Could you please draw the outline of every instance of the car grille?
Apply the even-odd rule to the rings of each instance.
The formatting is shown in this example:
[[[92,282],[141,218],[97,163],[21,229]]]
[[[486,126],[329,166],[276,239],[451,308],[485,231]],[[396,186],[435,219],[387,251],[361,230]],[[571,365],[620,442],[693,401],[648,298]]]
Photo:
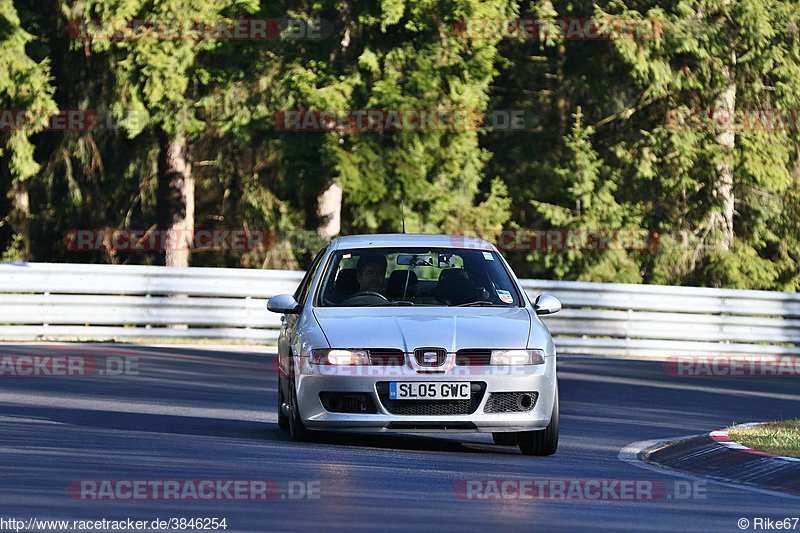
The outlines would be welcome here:
[[[376,384],[380,402],[389,413],[397,415],[418,416],[447,416],[472,414],[477,410],[484,396],[486,384],[482,382],[471,382],[471,399],[465,400],[389,400],[389,382],[380,382]]]
[[[462,349],[457,352],[456,359],[456,365],[461,366],[488,366],[491,362],[491,350],[485,349]]]
[[[378,349],[370,349],[368,350],[370,362],[371,365],[382,366],[401,366],[405,365],[405,355],[403,351],[399,349],[387,349],[382,348]]]
[[[442,348],[418,348],[414,350],[414,356],[418,364],[423,367],[438,367],[444,365],[447,355],[447,351]],[[431,362],[426,362],[424,358],[426,353],[431,353],[435,353],[436,357],[435,361]]]
[[[538,396],[538,392],[501,392],[497,393],[491,393],[488,398],[484,409],[484,413],[524,412],[528,412],[534,409]]]

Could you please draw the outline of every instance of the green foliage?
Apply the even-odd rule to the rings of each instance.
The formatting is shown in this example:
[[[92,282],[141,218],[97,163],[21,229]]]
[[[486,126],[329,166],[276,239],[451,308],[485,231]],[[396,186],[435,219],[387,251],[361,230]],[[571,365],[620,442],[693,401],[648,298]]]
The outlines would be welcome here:
[[[169,135],[186,133],[196,135],[204,129],[204,123],[196,116],[194,99],[190,96],[208,82],[208,78],[198,59],[199,54],[212,51],[219,47],[219,42],[207,33],[195,37],[191,31],[177,38],[137,37],[134,29],[124,29],[122,37],[113,39],[101,30],[96,35],[91,31],[87,31],[88,46],[93,52],[109,54],[109,66],[114,78],[117,93],[112,104],[112,110],[117,118],[144,115],[150,118],[146,121],[123,121],[122,124],[132,138],[140,134],[144,123],[156,124]],[[114,21],[135,20],[202,21],[210,25],[225,20],[225,14],[239,15],[255,11],[259,5],[253,0],[246,2],[238,0],[165,0],[151,4],[141,1],[86,0],[80,7],[75,5],[75,11],[80,10],[81,20],[90,21],[94,19]]]
[[[682,255],[671,248],[661,247],[657,265],[683,264],[681,271],[659,267],[653,279],[660,282],[758,288],[777,287],[790,263],[774,254],[789,235],[774,231],[782,215],[781,197],[787,193],[793,180],[790,170],[797,156],[797,131],[765,130],[753,119],[754,113],[764,109],[771,115],[798,107],[798,38],[787,31],[798,12],[796,3],[779,0],[766,2],[742,0],[728,4],[713,2],[682,2],[670,10],[659,8],[642,13],[623,8],[614,13],[623,17],[649,17],[662,22],[667,38],[660,40],[614,40],[618,55],[631,69],[631,79],[650,101],[644,109],[650,113],[651,132],[618,147],[621,163],[634,166],[632,185],[654,183],[659,194],[650,200],[663,206],[645,219],[662,231],[687,232],[702,240],[702,245],[691,249],[689,261],[674,261]],[[710,121],[702,128],[692,127],[669,132],[669,124],[652,124],[659,111],[673,112],[676,117],[698,117],[713,111],[728,81],[722,72],[727,68],[735,88],[735,147],[731,158],[719,143],[722,123]],[[730,251],[722,248],[714,225],[721,212],[720,198],[716,193],[719,163],[730,159],[733,171],[736,214],[734,220],[736,243]],[[607,12],[597,8],[596,15],[608,16]],[[636,196],[646,196],[646,190]]]
[[[30,140],[30,136],[45,128],[51,115],[57,112],[57,107],[53,99],[54,87],[51,83],[49,61],[45,60],[36,63],[26,52],[26,45],[36,38],[22,28],[18,14],[11,0],[0,0],[0,109],[6,111],[13,110],[25,113],[26,119],[22,128],[4,126],[6,131],[0,132],[0,157],[7,169],[9,179],[24,180],[35,175],[41,169],[35,158],[34,147]],[[5,169],[0,174],[6,175]]]
[[[800,40],[795,30],[799,4],[785,0],[718,2],[688,0],[665,4],[612,1],[587,5],[568,1],[534,4],[528,8],[532,17],[545,10],[549,18],[586,17],[633,26],[632,21],[649,21],[655,32],[641,39],[611,32],[609,41],[591,42],[554,38],[535,47],[528,43],[508,42],[501,50],[510,63],[495,82],[494,106],[516,106],[529,110],[532,120],[528,135],[505,135],[483,143],[494,155],[489,171],[503,174],[511,192],[513,221],[521,227],[547,228],[598,223],[608,230],[621,227],[644,227],[661,237],[653,250],[588,255],[579,253],[511,255],[515,268],[529,275],[578,279],[622,279],[655,283],[764,288],[796,288],[798,269],[796,253],[797,226],[789,227],[798,179],[798,126],[767,128],[752,119],[758,111],[766,111],[767,122],[782,111],[793,117],[799,107]],[[726,250],[719,227],[724,205],[719,190],[720,166],[724,164],[733,170],[734,243]],[[734,148],[731,153],[720,142],[724,117],[712,116],[728,83],[735,84]],[[587,125],[593,126],[591,148],[569,133],[565,110],[582,107]],[[586,200],[608,205],[606,216],[582,213]]]
[[[0,263],[6,263],[23,261],[25,259],[24,244],[24,239],[23,235],[17,233],[13,235],[10,245],[0,254]]]
[[[279,4],[249,0],[56,0],[57,9],[40,10],[23,1],[0,0],[0,109],[31,110],[34,123],[24,130],[0,131],[0,198],[23,181],[30,194],[31,213],[0,200],[0,221],[27,216],[28,230],[0,225],[0,247],[12,255],[28,247],[33,260],[152,262],[149,254],[69,254],[62,240],[69,228],[152,227],[158,201],[156,182],[160,135],[187,135],[196,185],[196,227],[244,228],[269,231],[276,238],[272,250],[193,255],[193,265],[302,268],[319,245],[318,196],[334,182],[343,188],[342,232],[399,231],[401,203],[405,206],[408,231],[497,234],[507,229],[658,235],[646,247],[511,251],[507,255],[518,274],[525,277],[718,286],[796,291],[800,285],[800,67],[800,4],[793,0],[683,0],[660,2],[546,0],[516,3],[505,0],[411,0],[290,2]],[[115,39],[91,31],[79,40],[67,34],[70,21],[141,19],[225,20],[246,17],[336,21],[317,39],[226,40],[133,38]],[[486,131],[468,126],[378,131],[339,130],[298,132],[277,128],[276,113],[305,110],[345,113],[364,110],[432,112],[480,117],[492,110],[524,111],[525,130]],[[537,40],[465,35],[458,30],[466,19],[499,19],[518,17],[554,22]],[[59,109],[91,109],[119,126],[81,131],[47,132],[47,117]],[[559,31],[555,21],[566,18],[606,20],[609,38],[577,41]],[[735,95],[732,150],[722,141],[727,125],[715,110],[731,87]],[[725,234],[726,200],[721,178],[725,167],[733,172],[733,241]],[[654,29],[641,39],[613,29],[618,21]],[[782,112],[790,123],[764,126]]]
[[[561,198],[563,205],[534,200],[530,202],[550,227],[562,229],[574,235],[593,233],[610,236],[612,244],[593,247],[590,243],[554,250],[538,250],[528,258],[531,263],[553,271],[558,278],[570,278],[588,281],[614,281],[630,283],[642,282],[637,263],[629,257],[621,239],[622,235],[638,232],[638,217],[634,216],[631,205],[621,205],[615,198],[618,176],[603,163],[590,141],[595,129],[584,124],[580,106],[574,116],[574,125],[564,141],[566,149],[563,156],[563,166],[554,169],[554,181],[563,191]]]

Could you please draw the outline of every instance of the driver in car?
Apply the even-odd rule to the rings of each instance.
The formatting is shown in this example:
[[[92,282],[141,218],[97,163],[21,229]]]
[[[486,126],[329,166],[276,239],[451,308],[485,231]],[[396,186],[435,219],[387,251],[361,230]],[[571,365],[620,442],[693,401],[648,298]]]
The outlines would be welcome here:
[[[387,261],[384,255],[364,255],[359,258],[356,268],[356,275],[359,286],[359,292],[374,292],[383,295],[387,265]]]

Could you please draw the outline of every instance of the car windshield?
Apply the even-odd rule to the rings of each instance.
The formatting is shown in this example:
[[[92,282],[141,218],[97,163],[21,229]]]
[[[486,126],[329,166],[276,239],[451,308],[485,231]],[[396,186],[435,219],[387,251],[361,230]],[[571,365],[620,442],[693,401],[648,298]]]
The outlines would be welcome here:
[[[316,305],[323,307],[389,306],[394,305],[461,306],[520,306],[520,296],[508,272],[496,252],[470,249],[430,249],[426,248],[390,249],[371,248],[342,250],[334,254],[323,276]]]

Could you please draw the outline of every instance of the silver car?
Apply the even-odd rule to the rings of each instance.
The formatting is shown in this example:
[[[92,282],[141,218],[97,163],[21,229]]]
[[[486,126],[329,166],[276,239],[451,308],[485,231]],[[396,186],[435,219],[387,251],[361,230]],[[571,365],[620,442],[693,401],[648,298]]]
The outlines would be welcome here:
[[[404,432],[491,432],[496,444],[518,446],[525,455],[552,455],[558,445],[559,411],[555,347],[549,332],[538,316],[556,313],[562,308],[556,297],[542,294],[532,305],[508,264],[493,245],[481,239],[456,236],[398,234],[350,236],[335,239],[317,254],[296,292],[270,298],[267,309],[284,315],[278,343],[279,384],[279,425],[297,439],[307,438],[309,430]]]

